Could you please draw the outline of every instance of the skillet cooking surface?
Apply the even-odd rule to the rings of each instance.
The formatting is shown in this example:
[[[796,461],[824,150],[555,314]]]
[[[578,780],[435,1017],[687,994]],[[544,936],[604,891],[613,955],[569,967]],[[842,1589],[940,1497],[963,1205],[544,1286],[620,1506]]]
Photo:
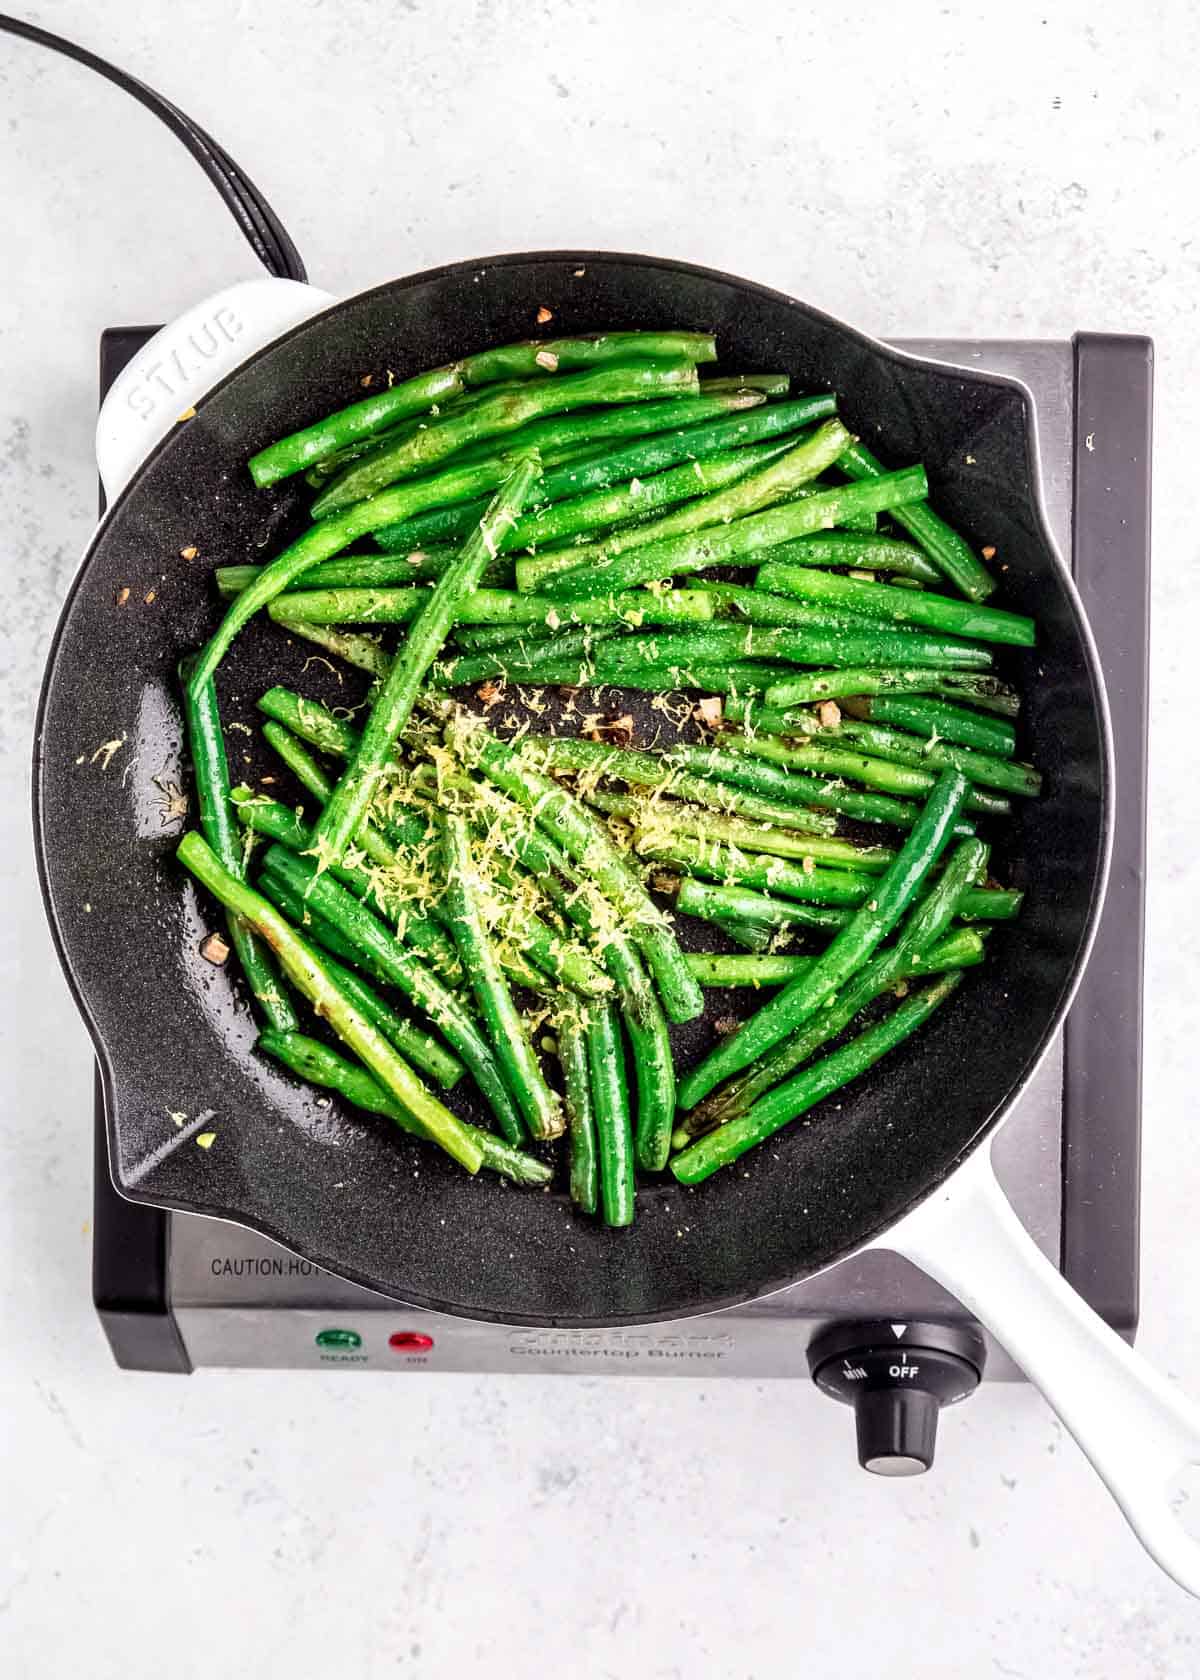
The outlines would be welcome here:
[[[1086,638],[1038,509],[1029,400],[1010,382],[910,362],[789,298],[718,273],[636,257],[563,253],[454,266],[384,286],[338,306],[249,361],[178,426],[136,477],[95,539],[64,610],[45,679],[35,750],[35,827],[47,904],[64,966],[96,1043],[105,1082],[114,1179],[128,1197],[250,1224],[323,1266],[412,1303],[485,1320],[594,1326],[710,1311],[783,1286],[830,1263],[882,1230],[944,1178],[974,1139],[1003,1112],[1060,1022],[1098,905],[1106,820],[1102,699]],[[304,486],[256,493],[243,466],[254,449],[357,396],[364,374],[404,376],[484,346],[530,336],[538,306],[553,310],[552,334],[669,326],[714,331],[725,368],[790,371],[800,392],[835,388],[845,420],[891,464],[925,461],[935,505],[976,544],[997,546],[1002,604],[1037,616],[1042,642],[1031,654],[1007,649],[1000,667],[1024,692],[1021,751],[1045,772],[1047,792],[1005,823],[993,870],[1028,894],[1021,922],[992,931],[987,962],[914,1040],[740,1165],[697,1188],[642,1186],[635,1226],[618,1234],[573,1214],[564,1196],[516,1190],[489,1176],[470,1181],[435,1151],[299,1086],[252,1050],[255,1031],[239,987],[197,954],[215,914],[172,860],[190,780],[182,759],[175,663],[209,634],[217,616],[212,567],[270,556],[303,520]],[[362,695],[265,622],[246,633],[221,672],[220,693],[234,779],[277,775],[276,796],[298,798],[258,745],[254,696],[278,681],[351,705]],[[681,1066],[713,1041],[713,1019],[737,1012],[737,993],[711,992],[705,1019],[672,1032]],[[639,696],[626,696],[644,742],[664,720]],[[716,948],[710,931],[684,925],[684,944]],[[217,1133],[207,1152],[193,1142],[198,1131]]]

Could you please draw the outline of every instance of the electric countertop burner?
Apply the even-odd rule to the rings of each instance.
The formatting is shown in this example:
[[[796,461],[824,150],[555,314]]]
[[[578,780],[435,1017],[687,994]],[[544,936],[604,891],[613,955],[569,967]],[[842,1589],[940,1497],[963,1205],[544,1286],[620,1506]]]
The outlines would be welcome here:
[[[310,1369],[332,1365],[411,1376],[422,1371],[571,1373],[806,1378],[856,1408],[860,1462],[878,1473],[907,1474],[929,1468],[939,1407],[971,1393],[981,1377],[1017,1380],[1022,1375],[951,1297],[905,1260],[881,1251],[850,1259],[768,1298],[702,1318],[610,1330],[524,1329],[413,1310],[329,1274],[236,1224],[132,1205],[112,1188],[97,1081],[93,1298],[118,1363],[128,1369],[186,1373],[205,1366]],[[1091,959],[1064,1030],[993,1144],[997,1170],[1020,1218],[1077,1291],[1118,1331],[1131,1340],[1137,1319],[1152,349],[1144,338],[1080,334],[1071,342],[909,340],[900,347],[933,359],[1020,378],[1035,401],[1044,499],[1051,530],[1070,563],[1095,635],[1112,708],[1116,758],[1114,851],[1108,897]],[[100,348],[104,391],[154,328],[105,331]]]

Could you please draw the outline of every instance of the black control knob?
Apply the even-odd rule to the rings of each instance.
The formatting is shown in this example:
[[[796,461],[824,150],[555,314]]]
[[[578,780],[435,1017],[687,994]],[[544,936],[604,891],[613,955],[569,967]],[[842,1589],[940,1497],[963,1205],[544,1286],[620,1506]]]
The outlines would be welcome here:
[[[810,1372],[820,1390],[855,1408],[859,1461],[863,1468],[880,1475],[903,1476],[924,1473],[933,1463],[939,1410],[972,1394],[982,1377],[986,1352],[981,1335],[971,1327],[950,1324],[844,1321],[826,1327],[807,1349]]]

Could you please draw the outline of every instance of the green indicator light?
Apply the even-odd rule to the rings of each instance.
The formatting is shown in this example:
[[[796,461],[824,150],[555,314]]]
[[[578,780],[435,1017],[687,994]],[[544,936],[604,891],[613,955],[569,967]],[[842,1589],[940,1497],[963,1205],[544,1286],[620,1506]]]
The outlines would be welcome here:
[[[319,1348],[358,1349],[362,1344],[362,1337],[358,1332],[348,1329],[330,1328],[319,1331],[315,1337],[315,1343]]]

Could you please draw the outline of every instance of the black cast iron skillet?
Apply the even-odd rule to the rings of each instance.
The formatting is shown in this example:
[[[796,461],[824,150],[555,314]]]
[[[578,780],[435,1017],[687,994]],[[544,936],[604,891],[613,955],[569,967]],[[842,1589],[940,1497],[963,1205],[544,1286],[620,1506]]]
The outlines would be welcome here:
[[[1103,895],[1109,839],[1110,751],[1104,693],[1088,629],[1039,509],[1031,401],[1017,383],[904,357],[792,299],[720,273],[640,257],[559,252],[458,265],[393,283],[328,309],[243,363],[144,461],[92,542],[58,625],[41,698],[35,753],[35,828],[45,900],[64,967],[92,1035],[103,1073],[113,1179],[127,1197],[251,1225],[322,1266],[405,1301],[449,1313],[529,1325],[605,1326],[703,1313],[784,1287],[869,1244],[903,1252],[949,1289],[1003,1342],[1083,1446],[1152,1555],[1186,1588],[1200,1594],[1200,1550],[1177,1523],[1168,1479],[1200,1460],[1200,1418],[1088,1309],[1024,1233],[991,1175],[985,1139],[1014,1101],[1059,1027],[1083,966]],[[998,549],[1005,604],[1037,617],[1037,651],[1006,653],[1006,672],[1024,692],[1022,751],[1045,772],[1045,795],[1019,804],[994,853],[995,871],[1027,892],[1022,920],[992,932],[988,959],[922,1033],[771,1145],[696,1189],[642,1187],[636,1225],[616,1234],[574,1215],[564,1198],[467,1178],[436,1154],[299,1086],[253,1052],[255,1029],[233,979],[198,955],[214,914],[173,861],[187,788],[174,670],[214,624],[211,568],[268,554],[304,523],[302,486],[265,496],[253,491],[243,463],[262,444],[345,402],[365,374],[402,376],[486,345],[526,336],[541,305],[560,334],[628,327],[687,327],[715,331],[726,366],[788,370],[799,390],[836,389],[842,415],[889,463],[925,462],[935,505],[977,544]],[[362,693],[266,623],[242,637],[219,684],[235,775],[281,774],[256,748],[254,697],[281,679],[347,705]],[[673,1034],[681,1063],[702,1053],[730,996],[716,993],[708,1015]],[[659,720],[631,700],[645,730]],[[152,408],[145,384],[129,400]]]
[[[1106,846],[1104,721],[1099,676],[1065,571],[1051,548],[1038,505],[1029,403],[1012,382],[923,364],[891,351],[797,302],[726,276],[653,261],[584,253],[460,265],[384,286],[329,310],[242,366],[146,461],[97,534],[63,613],[46,676],[37,736],[36,819],[46,899],[66,970],[94,1037],[104,1076],[114,1180],[129,1197],[248,1223],[325,1266],[417,1305],[524,1324],[609,1324],[707,1311],[782,1286],[848,1253],[928,1192],[1010,1104],[1061,1020],[1096,914]],[[994,544],[1003,560],[1003,603],[1038,618],[1039,648],[1006,661],[1025,697],[1022,752],[1045,771],[1045,797],[1018,805],[995,868],[1028,894],[1021,923],[992,932],[987,964],[916,1040],[761,1156],[695,1190],[643,1189],[636,1226],[618,1236],[571,1214],[565,1201],[466,1177],[386,1127],[322,1102],[253,1053],[254,1026],[235,983],[201,959],[197,947],[212,917],[172,859],[180,828],[170,790],[189,786],[180,751],[175,664],[215,623],[212,567],[272,552],[301,514],[303,485],[270,496],[253,490],[243,464],[261,444],[346,401],[364,373],[389,368],[399,377],[489,344],[529,335],[538,305],[552,309],[554,333],[668,325],[714,331],[728,367],[788,370],[800,391],[836,389],[844,418],[892,463],[925,462],[935,505],[977,544]],[[272,628],[254,629],[229,661],[220,687],[234,774],[265,771],[252,734],[254,696],[279,679],[351,704],[307,645],[291,646]],[[711,1017],[676,1034],[679,1059],[695,1059],[713,1037]],[[218,1142],[206,1154],[190,1140],[197,1116],[211,1115]],[[713,993],[711,1014],[729,1013],[729,995]],[[124,739],[106,766],[102,744]]]

